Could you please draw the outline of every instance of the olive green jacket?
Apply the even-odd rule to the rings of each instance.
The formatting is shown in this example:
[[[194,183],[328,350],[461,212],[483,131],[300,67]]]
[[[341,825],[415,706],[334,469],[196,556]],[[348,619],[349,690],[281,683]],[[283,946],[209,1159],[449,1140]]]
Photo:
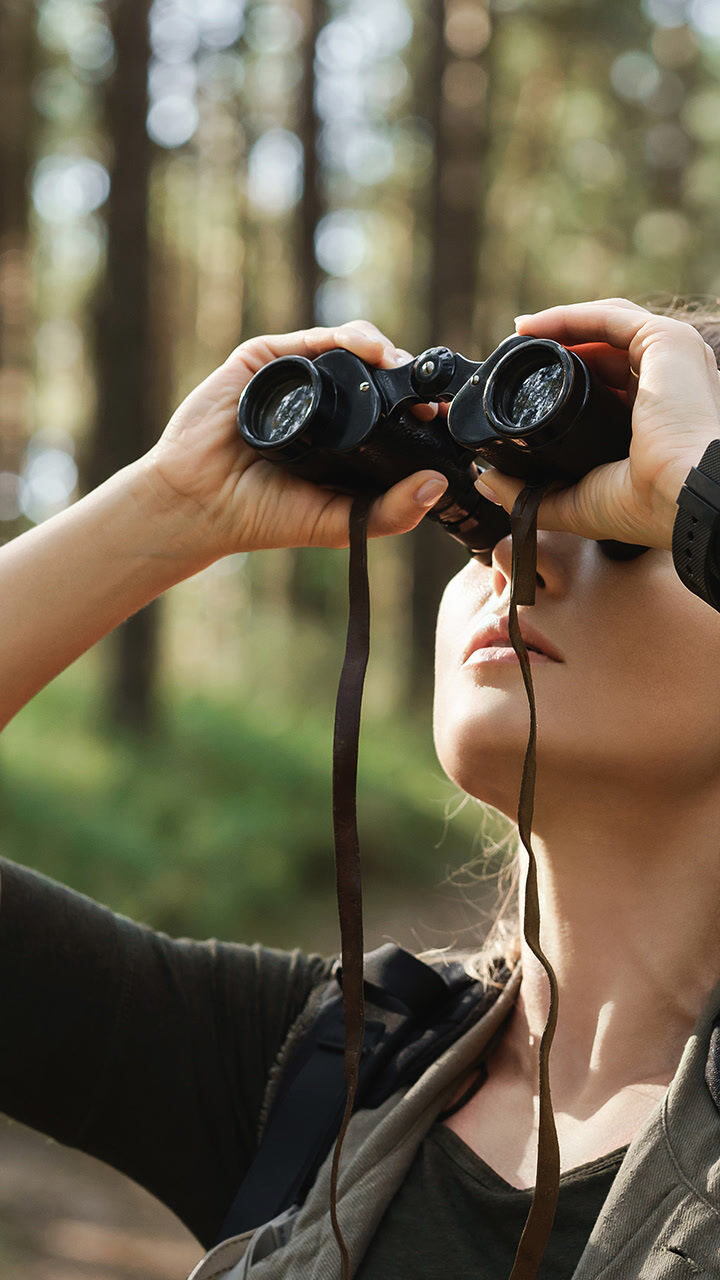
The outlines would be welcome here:
[[[704,1078],[712,1026],[720,1008],[720,988],[718,984],[698,1021],[667,1092],[637,1133],[629,1147],[577,1267],[574,1280],[714,1280],[720,1277],[720,1117]],[[355,1273],[382,1216],[405,1177],[422,1140],[437,1117],[453,1098],[459,1083],[512,1009],[521,982],[518,968],[492,1007],[406,1091],[396,1093],[376,1110],[359,1111],[352,1119],[344,1147],[339,1188],[339,1217]],[[328,1156],[303,1207],[264,1233],[249,1232],[219,1245],[192,1271],[193,1280],[340,1280],[340,1254],[329,1221],[330,1160]]]

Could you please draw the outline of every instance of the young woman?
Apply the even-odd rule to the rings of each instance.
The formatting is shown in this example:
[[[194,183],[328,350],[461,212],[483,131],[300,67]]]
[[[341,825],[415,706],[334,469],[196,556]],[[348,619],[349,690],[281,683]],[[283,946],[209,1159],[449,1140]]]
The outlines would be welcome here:
[[[551,309],[518,321],[518,330],[580,347],[604,379],[634,403],[631,457],[598,470],[540,507],[536,605],[520,611],[521,630],[542,653],[532,657],[539,729],[534,841],[538,857],[543,946],[558,975],[561,1013],[552,1053],[551,1076],[563,1174],[558,1219],[540,1276],[667,1277],[716,1274],[720,1233],[720,1117],[713,1101],[712,1046],[720,976],[720,721],[714,699],[720,656],[720,618],[680,582],[669,551],[680,486],[720,431],[720,383],[715,355],[694,327],[619,299]],[[288,1029],[331,966],[319,958],[232,945],[172,942],[15,865],[5,863],[0,904],[0,1106],[9,1114],[126,1171],[170,1205],[207,1246],[211,1245],[253,1152],[264,1086]],[[48,681],[109,630],[167,588],[227,554],[267,547],[346,545],[350,500],[315,488],[258,459],[238,438],[234,414],[240,390],[262,365],[281,354],[309,355],[341,345],[384,367],[408,358],[367,322],[247,341],[183,403],[150,453],[62,514],[0,551],[0,721],[4,723]],[[525,946],[482,1087],[448,1119],[426,1126],[394,1194],[353,1251],[353,1267],[360,1280],[435,1280],[440,1273],[496,1280],[509,1274],[534,1180],[537,1133],[537,1042],[547,1014],[547,979]],[[435,730],[439,758],[463,790],[514,817],[527,734],[527,704],[516,656],[505,647],[510,575],[510,539],[496,546],[490,568],[473,559],[447,587],[438,624]],[[371,510],[371,537],[413,528],[446,487],[437,473],[420,473],[394,487]],[[594,541],[603,537],[647,545],[651,551],[631,562],[608,561]],[[484,475],[485,490],[510,509],[520,484],[494,472]],[[309,1275],[309,1268],[273,1270],[273,1258],[257,1264],[258,1277]],[[596,1222],[613,1183],[615,1215]],[[460,1070],[453,1093],[462,1093],[468,1074]]]

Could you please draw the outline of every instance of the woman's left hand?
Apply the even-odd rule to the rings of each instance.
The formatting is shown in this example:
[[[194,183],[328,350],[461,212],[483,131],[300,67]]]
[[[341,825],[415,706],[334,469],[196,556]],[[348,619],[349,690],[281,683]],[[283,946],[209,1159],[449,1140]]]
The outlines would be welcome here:
[[[612,539],[665,549],[671,548],[677,496],[690,469],[697,464],[710,441],[720,438],[720,378],[714,353],[689,322],[658,315],[622,298],[556,307],[516,320],[517,332],[531,336],[551,338],[577,351],[600,378],[632,406],[632,440],[628,458],[598,467],[570,487],[550,493],[539,506],[538,524],[541,529],[571,532],[590,539]],[[492,468],[482,474],[482,482],[508,512],[525,483]]]

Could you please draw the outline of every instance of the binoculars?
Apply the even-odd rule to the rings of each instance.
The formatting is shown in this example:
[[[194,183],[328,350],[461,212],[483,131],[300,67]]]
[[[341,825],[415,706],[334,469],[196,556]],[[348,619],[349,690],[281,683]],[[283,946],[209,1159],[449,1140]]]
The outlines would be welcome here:
[[[379,494],[415,471],[431,468],[447,476],[448,488],[428,516],[488,563],[495,544],[510,532],[510,518],[504,510],[480,495],[473,485],[480,466],[492,466],[534,485],[553,480],[569,485],[599,465],[627,457],[631,438],[631,413],[628,407],[593,375],[587,363],[555,341],[512,334],[486,360],[476,363],[444,347],[432,347],[404,365],[388,370],[370,366],[348,351],[336,348],[311,361],[303,357],[283,357],[270,362],[251,379],[238,402],[238,428],[243,439],[263,457],[316,484],[351,494]],[[425,423],[408,411],[412,404],[449,401],[448,415]],[[632,559],[646,548],[605,540],[599,544],[611,559]]]

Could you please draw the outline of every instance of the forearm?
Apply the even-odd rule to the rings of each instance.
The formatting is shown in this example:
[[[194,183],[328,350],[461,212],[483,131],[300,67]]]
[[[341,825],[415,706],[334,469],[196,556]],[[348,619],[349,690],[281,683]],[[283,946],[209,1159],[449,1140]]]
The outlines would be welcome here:
[[[3,613],[0,628],[0,728],[41,688],[104,635],[178,581],[201,569],[207,561],[193,556],[186,512],[168,497],[160,497],[143,459],[122,471],[66,511],[0,548],[0,599]]]

